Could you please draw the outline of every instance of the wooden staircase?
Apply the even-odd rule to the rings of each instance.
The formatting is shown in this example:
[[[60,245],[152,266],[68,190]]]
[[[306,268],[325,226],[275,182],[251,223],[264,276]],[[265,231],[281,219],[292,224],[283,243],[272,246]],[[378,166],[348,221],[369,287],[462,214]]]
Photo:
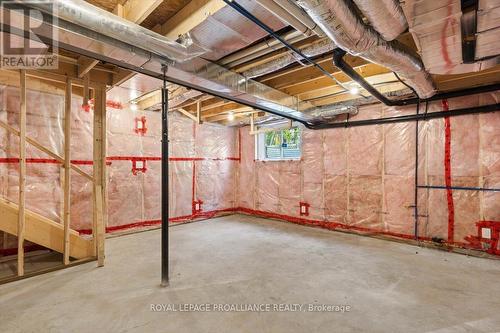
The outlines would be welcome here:
[[[64,243],[64,229],[63,225],[26,209],[25,226],[25,240],[32,242],[58,252],[63,253]],[[18,205],[0,197],[0,230],[17,236],[18,214]],[[70,229],[70,257],[77,259],[81,259],[95,256],[95,251],[94,242],[80,236],[78,232]]]

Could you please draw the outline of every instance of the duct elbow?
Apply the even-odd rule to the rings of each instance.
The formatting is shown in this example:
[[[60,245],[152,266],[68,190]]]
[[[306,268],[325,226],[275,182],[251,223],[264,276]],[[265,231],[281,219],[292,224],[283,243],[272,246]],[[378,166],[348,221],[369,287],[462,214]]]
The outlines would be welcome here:
[[[371,62],[379,64],[399,74],[408,80],[408,84],[414,88],[420,98],[427,98],[435,94],[436,90],[430,76],[426,71],[418,55],[414,52],[395,40],[387,41],[373,28],[365,24],[357,13],[352,2],[345,0],[295,0],[325,32],[330,39],[339,47],[352,55],[359,56]]]
[[[373,28],[381,35],[384,40],[390,41],[395,39],[402,33],[408,29],[408,24],[398,0],[353,0],[356,5],[367,19]]]

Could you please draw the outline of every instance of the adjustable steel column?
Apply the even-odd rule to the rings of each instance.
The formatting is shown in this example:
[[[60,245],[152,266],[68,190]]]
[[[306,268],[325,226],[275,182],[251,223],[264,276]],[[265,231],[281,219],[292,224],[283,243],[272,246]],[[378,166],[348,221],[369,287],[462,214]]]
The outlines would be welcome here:
[[[161,237],[161,286],[166,287],[169,283],[169,201],[169,159],[168,144],[169,146],[168,135],[168,94],[166,76],[167,67],[163,67],[162,107],[162,129],[161,152],[161,216],[162,220]]]

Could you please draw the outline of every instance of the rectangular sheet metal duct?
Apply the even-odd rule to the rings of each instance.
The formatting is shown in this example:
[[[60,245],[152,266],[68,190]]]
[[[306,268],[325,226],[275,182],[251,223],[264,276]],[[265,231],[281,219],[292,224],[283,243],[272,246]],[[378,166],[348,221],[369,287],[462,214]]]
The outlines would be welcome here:
[[[177,43],[171,41],[160,35],[136,25],[80,0],[55,0],[54,3],[58,9],[57,31],[59,47],[125,68],[158,78],[162,78],[162,66],[168,64],[167,78],[169,82],[184,86],[277,115],[297,121],[309,127],[322,121],[301,111],[315,109],[311,104],[240,75],[199,57],[199,50],[190,50]],[[9,33],[20,37],[24,35],[24,17],[19,13],[10,12],[12,19],[9,26],[2,24],[2,33]],[[52,14],[42,5],[24,4],[20,1],[20,5],[39,10],[48,15]],[[50,26],[46,26],[45,35],[37,35],[42,40],[51,40]]]

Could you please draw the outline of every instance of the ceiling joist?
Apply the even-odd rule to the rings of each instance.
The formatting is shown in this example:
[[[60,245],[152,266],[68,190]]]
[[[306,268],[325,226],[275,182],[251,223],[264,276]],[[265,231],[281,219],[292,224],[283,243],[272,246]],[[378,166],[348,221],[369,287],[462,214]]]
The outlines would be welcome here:
[[[212,15],[224,7],[225,7],[225,3],[221,0],[192,0],[176,14],[161,26],[159,30],[160,33],[168,38],[175,40],[180,36],[188,32],[205,20],[208,16]]]

